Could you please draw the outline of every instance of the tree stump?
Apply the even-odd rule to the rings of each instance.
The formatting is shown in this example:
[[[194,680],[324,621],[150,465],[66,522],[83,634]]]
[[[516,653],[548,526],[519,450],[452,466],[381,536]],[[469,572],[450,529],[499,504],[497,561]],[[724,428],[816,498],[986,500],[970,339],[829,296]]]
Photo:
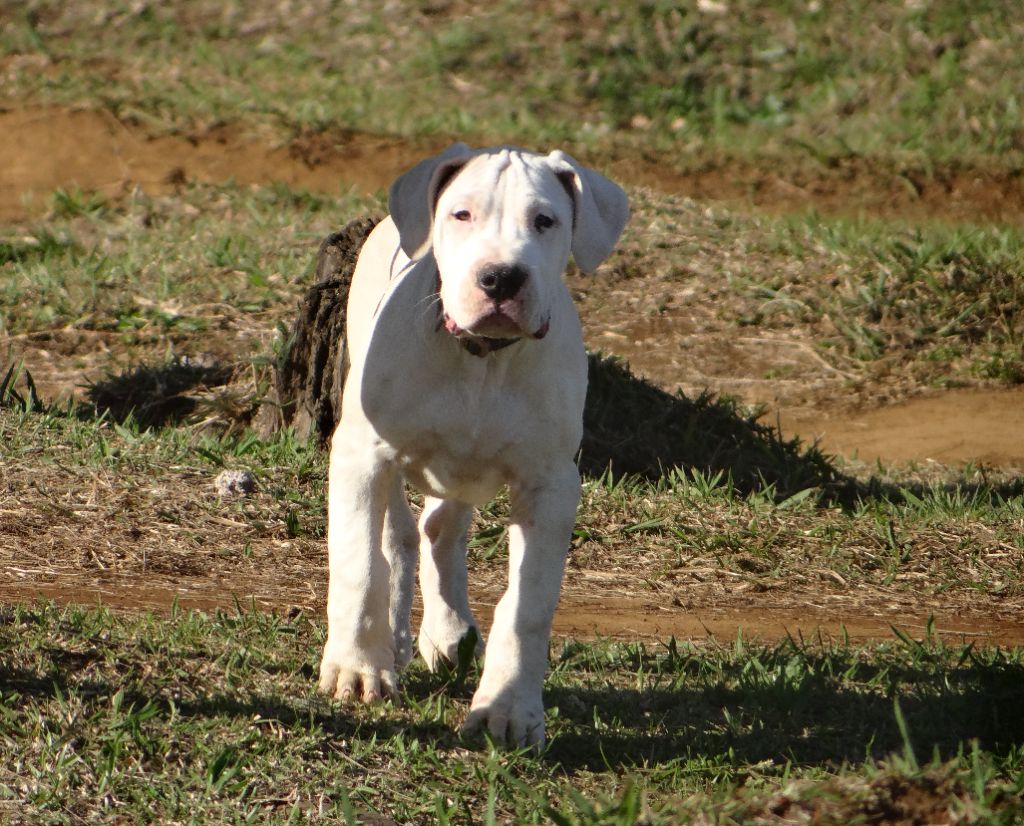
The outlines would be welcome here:
[[[317,256],[314,282],[301,302],[282,356],[276,366],[273,391],[260,413],[259,429],[265,436],[283,427],[291,426],[301,440],[313,439],[321,446],[328,445],[337,421],[348,362],[345,340],[346,304],[357,257],[363,243],[380,218],[364,217],[352,221],[341,230],[330,235],[321,243]]]

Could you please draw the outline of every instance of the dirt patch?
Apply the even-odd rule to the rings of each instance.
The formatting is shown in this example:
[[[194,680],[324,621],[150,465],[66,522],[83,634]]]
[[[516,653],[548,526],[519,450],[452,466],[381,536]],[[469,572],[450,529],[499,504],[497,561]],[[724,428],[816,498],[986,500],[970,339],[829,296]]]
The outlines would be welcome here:
[[[0,112],[0,133],[4,134],[5,159],[0,171],[0,220],[20,220],[46,211],[48,195],[58,188],[75,187],[113,197],[139,186],[152,195],[170,192],[190,181],[217,182],[232,180],[240,184],[277,182],[318,192],[341,192],[353,187],[365,193],[385,189],[396,176],[434,149],[437,145],[345,132],[335,132],[328,138],[300,139],[290,146],[274,146],[235,126],[222,126],[200,136],[148,135],[145,130],[119,120],[105,111],[32,108]]]
[[[448,142],[443,139],[403,139],[336,130],[300,135],[286,147],[228,124],[198,135],[154,135],[103,110],[67,110],[56,108],[26,108],[0,112],[0,132],[4,133],[5,162],[0,171],[0,220],[19,220],[46,211],[48,193],[59,187],[75,186],[112,197],[137,185],[154,195],[172,190],[188,181],[217,182],[231,179],[241,184],[276,182],[320,192],[336,192],[350,188],[369,193],[386,188],[399,173]],[[777,213],[815,210],[825,213],[975,221],[1013,222],[1024,216],[1024,176],[998,170],[946,168],[925,172],[879,169],[855,157],[832,165],[809,163],[782,173],[766,162],[758,165],[734,160],[714,162],[688,171],[676,171],[666,159],[645,157],[606,158],[608,171],[622,182],[705,201],[747,205]]]
[[[867,780],[848,776],[811,781],[799,780],[750,807],[741,822],[837,824],[849,823],[886,824],[894,826],[937,826],[979,821],[967,778],[947,774],[945,767],[933,767],[915,777],[907,777],[904,770],[895,767],[891,761]]]
[[[0,355],[6,364],[19,362],[30,366],[30,372],[40,398],[48,402],[58,402],[64,399],[82,396],[85,385],[96,366],[114,362],[113,350],[118,349],[116,332],[67,329],[6,337],[0,344]]]
[[[791,594],[771,600],[716,595],[713,603],[696,589],[690,596],[697,602],[672,604],[656,597],[589,595],[570,574],[555,617],[553,633],[562,638],[664,641],[671,637],[681,641],[715,640],[726,643],[738,638],[771,643],[788,638],[859,643],[892,637],[895,628],[918,640],[927,635],[929,615],[933,619],[931,633],[948,644],[1024,646],[1024,621],[1012,611],[971,610],[949,605],[927,613],[928,606],[894,603],[865,606],[837,596],[830,600],[810,594]],[[325,615],[326,572],[320,571],[307,583],[255,580],[243,583],[210,577],[177,578],[174,584],[150,577],[87,583],[75,581],[0,585],[0,602],[46,599],[62,604],[102,604],[120,609],[166,611],[175,603],[180,609],[212,610],[259,609],[294,615],[298,610],[317,617]],[[493,587],[471,586],[471,604],[476,618],[488,629],[502,591]],[[422,616],[418,593],[413,611],[415,628]]]
[[[692,397],[709,388],[719,395],[734,396],[749,404],[765,404],[774,409],[816,409],[823,399],[846,396],[843,386],[847,375],[827,363],[816,351],[812,343],[798,334],[751,330],[748,334],[722,325],[714,316],[713,307],[701,306],[699,300],[684,310],[670,310],[659,314],[624,317],[611,306],[608,312],[587,314],[583,320],[588,346],[618,356],[626,361],[633,372],[666,389],[679,390]]]
[[[1001,390],[951,390],[884,407],[856,412],[833,411],[821,413],[789,415],[784,411],[779,414],[783,431],[796,433],[809,440],[817,440],[826,453],[855,457],[862,461],[910,462],[925,461],[954,465],[970,462],[980,465],[1024,467],[1024,387]]]
[[[896,628],[915,638],[925,636],[927,627],[926,616],[899,610],[879,610],[865,615],[862,609],[831,610],[823,606],[819,609],[796,606],[750,605],[705,605],[686,608],[663,605],[653,600],[632,599],[608,600],[602,597],[599,605],[569,596],[561,602],[555,621],[555,633],[576,638],[618,638],[663,641],[671,637],[681,640],[715,639],[728,642],[741,635],[745,638],[772,642],[790,637],[797,639],[847,640],[858,643],[890,637]],[[1024,623],[1009,617],[1001,619],[985,613],[970,614],[948,612],[934,616],[933,634],[950,644],[973,642],[983,645],[1024,645]]]
[[[880,168],[856,157],[829,164],[807,164],[799,168],[781,171],[768,161],[756,165],[729,159],[687,172],[675,172],[669,164],[655,160],[620,159],[612,162],[608,168],[618,179],[664,192],[683,194],[700,201],[738,203],[773,213],[805,212],[812,209],[824,214],[882,216],[910,220],[931,219],[976,222],[1012,223],[1024,215],[1024,176],[999,170],[947,168],[925,172]]]

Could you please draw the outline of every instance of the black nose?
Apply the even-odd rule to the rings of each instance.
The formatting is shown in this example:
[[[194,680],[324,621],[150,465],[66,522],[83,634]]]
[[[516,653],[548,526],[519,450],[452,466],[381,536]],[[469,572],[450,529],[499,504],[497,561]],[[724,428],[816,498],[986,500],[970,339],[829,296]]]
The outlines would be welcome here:
[[[477,276],[478,285],[487,297],[497,302],[509,299],[515,296],[526,281],[528,273],[524,268],[515,265],[491,264],[481,268]]]

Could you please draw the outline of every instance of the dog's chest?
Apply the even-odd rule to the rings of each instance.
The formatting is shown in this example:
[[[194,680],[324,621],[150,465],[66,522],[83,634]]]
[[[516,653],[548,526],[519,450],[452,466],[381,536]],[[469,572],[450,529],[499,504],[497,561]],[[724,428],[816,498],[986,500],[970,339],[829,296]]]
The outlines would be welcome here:
[[[416,392],[401,392],[402,400],[397,406],[387,406],[394,415],[377,416],[378,432],[389,443],[405,475],[414,486],[431,495],[474,503],[487,502],[503,484],[523,481],[543,471],[553,459],[571,459],[578,446],[581,415],[581,405],[565,397],[557,385],[543,389],[524,385],[513,376],[487,375],[454,378],[442,372],[417,385]]]
[[[471,393],[464,387],[455,386],[441,389],[429,398],[421,399],[416,416],[391,445],[396,448],[406,478],[418,488],[432,495],[472,502],[486,502],[504,484],[522,476],[525,469],[535,463],[530,437],[532,418],[522,397]]]
[[[403,456],[402,468],[406,480],[423,493],[440,498],[453,499],[479,505],[488,502],[503,485],[510,481],[508,467],[473,460],[459,461],[443,452],[423,453],[414,452]]]

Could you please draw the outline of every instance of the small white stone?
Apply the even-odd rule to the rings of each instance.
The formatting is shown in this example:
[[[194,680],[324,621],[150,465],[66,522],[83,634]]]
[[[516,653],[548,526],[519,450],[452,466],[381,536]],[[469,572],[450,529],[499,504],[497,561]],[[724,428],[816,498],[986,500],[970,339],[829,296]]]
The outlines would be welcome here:
[[[246,495],[255,491],[256,487],[256,478],[249,470],[224,470],[216,478],[214,484],[219,496],[224,497],[236,495]]]

